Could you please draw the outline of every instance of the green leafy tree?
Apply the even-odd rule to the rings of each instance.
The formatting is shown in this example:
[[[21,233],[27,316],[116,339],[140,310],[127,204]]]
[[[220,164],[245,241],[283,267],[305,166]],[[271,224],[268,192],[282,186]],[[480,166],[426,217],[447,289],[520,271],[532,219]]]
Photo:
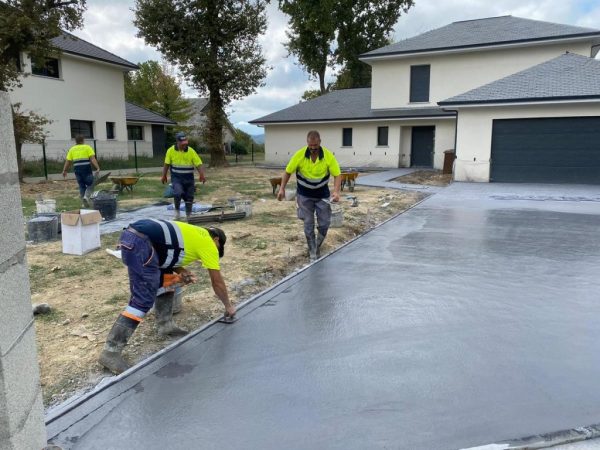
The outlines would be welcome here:
[[[25,53],[35,60],[57,54],[58,50],[52,45],[52,39],[59,36],[62,30],[71,30],[82,26],[86,0],[63,1],[49,0],[0,0],[0,90],[7,91],[20,86],[20,74],[21,55]]]
[[[180,123],[187,121],[192,115],[190,102],[184,98],[178,81],[175,76],[169,73],[169,68],[156,61],[149,60],[140,64],[138,72],[130,72],[125,75],[125,97],[127,101],[151,110],[168,118],[175,122]],[[170,143],[173,139],[173,127],[167,127],[167,137]],[[177,126],[178,130],[182,129],[189,132],[185,127]]]
[[[52,122],[45,117],[34,112],[21,110],[21,103],[14,103],[12,107],[13,128],[15,140],[18,168],[19,181],[22,181],[22,147],[24,143],[36,143],[40,144],[46,139],[48,134],[44,127]]]
[[[279,9],[289,16],[289,29],[286,33],[289,41],[285,44],[289,54],[295,55],[299,63],[310,76],[318,80],[321,94],[327,93],[328,88],[325,81],[326,68],[333,62],[333,53],[332,46],[335,41],[336,26],[334,20],[337,0],[279,0]]]
[[[324,94],[324,93],[317,89],[313,89],[315,90],[308,90],[304,92],[301,98],[301,101],[306,101],[311,100],[320,96]]]
[[[279,0],[280,10],[289,16],[290,30],[287,34],[288,40],[286,47],[290,53],[296,56],[300,65],[312,76],[319,80],[320,94],[324,94],[330,89],[369,87],[371,82],[371,67],[359,61],[360,54],[376,49],[389,43],[389,37],[402,12],[406,12],[414,4],[414,0],[338,0],[334,1],[300,0]],[[336,81],[329,87],[325,82],[325,72],[327,67],[332,67],[336,65],[342,67]],[[312,91],[306,91],[303,100],[307,94],[311,97]]]
[[[207,142],[211,157],[211,166],[226,166],[222,132],[226,119],[224,108],[233,100],[240,99],[255,92],[257,87],[261,86],[267,70],[258,37],[266,31],[266,0],[136,0],[134,24],[139,28],[139,34],[149,44],[156,46],[170,63],[177,65],[190,84],[202,95],[208,95],[209,101],[207,112]]]

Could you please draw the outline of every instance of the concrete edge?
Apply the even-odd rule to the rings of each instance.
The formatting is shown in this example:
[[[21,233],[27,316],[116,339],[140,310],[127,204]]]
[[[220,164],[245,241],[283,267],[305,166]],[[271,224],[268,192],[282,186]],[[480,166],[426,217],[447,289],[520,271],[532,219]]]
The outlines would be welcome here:
[[[535,435],[513,440],[503,441],[498,443],[488,444],[480,446],[465,448],[460,450],[531,450],[540,449],[575,443],[593,439],[600,438],[600,424],[591,425],[553,432]]]
[[[105,378],[89,391],[79,396],[67,400],[63,403],[50,408],[46,412],[46,427],[78,407],[90,399],[98,395],[112,386],[124,380],[159,359],[164,355],[170,352],[216,325],[224,329],[230,326],[219,322],[220,317],[203,325],[199,328],[131,367],[120,375]],[[270,287],[254,295],[237,306],[238,320],[255,310],[253,309],[248,311],[240,317],[239,312],[262,297],[284,285],[312,267],[313,265],[348,246],[359,239],[416,207],[431,197],[432,193],[405,209],[350,240],[326,255],[313,262],[306,265],[288,275]],[[56,436],[48,436],[49,440]]]

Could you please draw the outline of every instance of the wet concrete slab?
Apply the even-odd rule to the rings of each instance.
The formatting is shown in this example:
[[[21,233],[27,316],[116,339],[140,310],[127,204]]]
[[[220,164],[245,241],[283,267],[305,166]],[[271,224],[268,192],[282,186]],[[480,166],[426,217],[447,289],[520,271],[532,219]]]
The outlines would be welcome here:
[[[50,441],[67,449],[125,448],[130,449],[251,449],[353,449],[376,448],[413,449],[461,449],[600,422],[600,300],[600,257],[598,188],[455,184],[244,305],[235,325],[213,324],[83,399],[60,408],[47,417]],[[551,197],[541,200],[523,196]]]

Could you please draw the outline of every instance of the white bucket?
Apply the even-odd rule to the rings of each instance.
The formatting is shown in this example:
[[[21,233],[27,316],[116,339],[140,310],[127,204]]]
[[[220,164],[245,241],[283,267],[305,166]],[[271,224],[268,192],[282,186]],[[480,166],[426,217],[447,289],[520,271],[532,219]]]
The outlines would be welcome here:
[[[252,204],[251,200],[237,200],[235,201],[234,202],[234,208],[235,212],[244,212],[246,215],[246,217],[251,217],[252,213]]]
[[[338,228],[342,227],[343,223],[343,210],[342,206],[334,203],[332,204],[331,205],[331,212],[332,210],[330,226],[332,228]]]
[[[296,189],[286,189],[285,192],[285,199],[288,201],[294,200],[296,196]]]
[[[52,199],[47,199],[45,200],[36,200],[36,209],[38,214],[45,213],[54,213],[56,209],[56,200]]]

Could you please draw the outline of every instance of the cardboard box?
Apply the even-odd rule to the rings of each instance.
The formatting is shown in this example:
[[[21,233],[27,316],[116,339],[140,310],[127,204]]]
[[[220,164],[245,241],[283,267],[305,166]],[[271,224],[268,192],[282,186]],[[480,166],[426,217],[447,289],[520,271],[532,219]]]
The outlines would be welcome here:
[[[82,255],[96,249],[100,248],[100,234],[99,225],[102,220],[100,212],[96,210],[80,209],[61,213],[62,243],[63,253],[67,254]]]

